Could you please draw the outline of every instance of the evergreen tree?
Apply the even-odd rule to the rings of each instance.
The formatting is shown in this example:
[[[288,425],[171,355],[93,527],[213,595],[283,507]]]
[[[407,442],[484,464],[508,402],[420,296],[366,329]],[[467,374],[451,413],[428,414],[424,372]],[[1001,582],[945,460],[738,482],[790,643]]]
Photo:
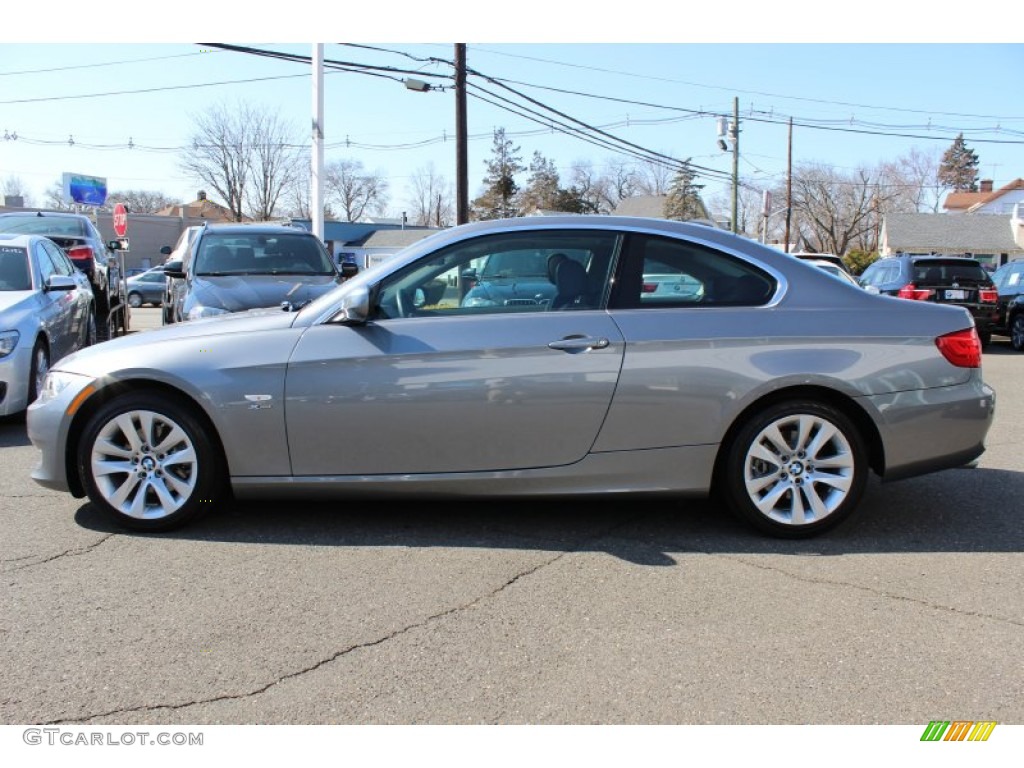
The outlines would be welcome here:
[[[554,161],[545,158],[539,151],[535,151],[529,167],[530,175],[519,201],[519,208],[525,212],[534,209],[541,209],[552,210],[560,191],[559,183],[560,179]]]
[[[707,213],[699,194],[704,185],[695,184],[696,174],[690,166],[688,159],[677,172],[670,185],[664,207],[664,218],[680,221],[707,217]]]
[[[968,148],[961,133],[956,138],[951,146],[942,156],[938,176],[940,183],[946,187],[959,192],[977,192],[977,187],[979,159],[976,153]]]
[[[504,128],[498,128],[494,134],[491,159],[486,161],[487,175],[484,180],[485,189],[482,195],[473,201],[475,217],[481,220],[515,217],[519,212],[514,203],[518,187],[514,176],[526,169],[521,163],[520,148],[516,146],[506,137]]]

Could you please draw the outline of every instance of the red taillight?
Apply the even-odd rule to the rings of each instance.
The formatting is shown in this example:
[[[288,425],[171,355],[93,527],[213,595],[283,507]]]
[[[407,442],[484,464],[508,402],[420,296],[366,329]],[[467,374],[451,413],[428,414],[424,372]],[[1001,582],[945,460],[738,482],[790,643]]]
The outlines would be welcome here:
[[[657,288],[657,283],[642,283],[642,293],[652,293],[656,292]]]
[[[980,289],[978,293],[980,303],[996,303],[998,299],[998,291],[995,289]]]
[[[88,246],[76,246],[66,250],[66,252],[69,258],[81,260],[92,260],[93,256],[93,249]]]
[[[982,349],[980,339],[975,329],[971,328],[947,334],[936,338],[935,342],[942,355],[952,364],[958,367],[973,368],[980,368],[982,360]]]
[[[927,300],[934,292],[930,289],[918,289],[913,283],[909,283],[899,290],[897,296],[900,298],[915,300]]]

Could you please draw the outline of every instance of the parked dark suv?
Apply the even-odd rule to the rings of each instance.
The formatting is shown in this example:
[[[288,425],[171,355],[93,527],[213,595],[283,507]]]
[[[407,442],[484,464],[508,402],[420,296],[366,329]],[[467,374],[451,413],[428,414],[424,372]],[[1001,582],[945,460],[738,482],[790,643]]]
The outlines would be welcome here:
[[[954,256],[898,255],[881,259],[870,265],[860,277],[859,284],[867,290],[907,299],[962,306],[970,311],[982,344],[987,345],[990,341],[997,315],[997,291],[992,278],[976,259]]]
[[[1024,351],[1024,258],[1006,263],[992,275],[998,291],[997,319],[993,326],[993,333],[1009,336],[1013,348],[1018,351]]]
[[[174,293],[171,314],[175,321],[200,319],[257,308],[276,307],[286,303],[298,307],[332,289],[342,281],[339,269],[318,237],[299,226],[259,224],[208,225],[199,232],[191,248],[185,250],[181,268],[175,271],[170,264],[165,265],[165,275],[184,281],[181,290]]]

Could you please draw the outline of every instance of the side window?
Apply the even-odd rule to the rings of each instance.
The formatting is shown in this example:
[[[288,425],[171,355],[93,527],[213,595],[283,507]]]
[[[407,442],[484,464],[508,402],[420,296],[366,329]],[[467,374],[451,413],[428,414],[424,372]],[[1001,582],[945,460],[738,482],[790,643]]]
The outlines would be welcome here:
[[[672,238],[638,235],[630,238],[624,263],[612,302],[614,308],[622,309],[672,307],[723,306],[757,306],[767,303],[775,293],[776,284],[773,278],[753,265],[705,246]]]
[[[75,272],[75,268],[65,253],[55,245],[50,243],[45,242],[41,244],[46,251],[54,267],[54,271],[58,274],[66,276],[73,276]]]
[[[896,278],[895,271],[891,265],[877,264],[869,267],[863,274],[860,282],[864,286],[873,286],[877,287],[891,281]]]
[[[35,250],[36,260],[39,266],[41,287],[45,287],[49,279],[56,271],[52,261],[49,256],[43,243],[37,243]]]
[[[539,230],[481,237],[451,245],[420,260],[388,278],[378,286],[376,307],[377,317],[388,318],[580,310],[601,308],[604,304],[610,270],[621,236],[608,232]]]

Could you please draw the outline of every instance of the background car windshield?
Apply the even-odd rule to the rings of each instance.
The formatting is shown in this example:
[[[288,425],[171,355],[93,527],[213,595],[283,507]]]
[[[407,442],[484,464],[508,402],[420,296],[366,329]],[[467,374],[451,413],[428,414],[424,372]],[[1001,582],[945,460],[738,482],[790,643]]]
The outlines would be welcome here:
[[[22,291],[31,290],[31,281],[26,252],[23,248],[7,247],[0,247],[0,290],[7,291]]]
[[[336,273],[329,256],[313,236],[294,234],[262,234],[220,235],[210,234],[201,240],[196,260],[196,275],[241,275],[276,274],[331,275]]]
[[[32,216],[3,216],[0,220],[0,231],[12,233],[58,235],[81,237],[86,235],[81,221],[74,218],[30,215]]]
[[[949,260],[947,261],[919,261],[914,263],[914,282],[927,284],[950,285],[955,282],[962,284],[987,284],[992,280],[982,267],[977,262],[969,262]]]

